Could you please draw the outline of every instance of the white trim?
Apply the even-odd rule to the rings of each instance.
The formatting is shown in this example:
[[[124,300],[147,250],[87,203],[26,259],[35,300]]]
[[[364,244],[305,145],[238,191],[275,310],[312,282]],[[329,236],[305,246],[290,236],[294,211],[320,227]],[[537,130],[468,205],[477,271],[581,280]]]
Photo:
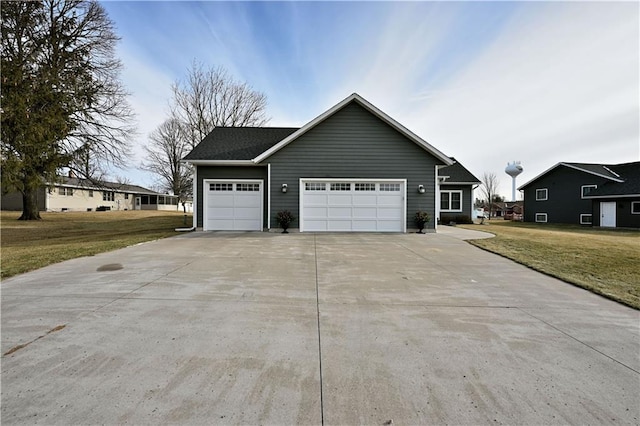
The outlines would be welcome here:
[[[640,194],[622,194],[618,195],[599,195],[589,196],[583,197],[586,199],[590,199],[611,198],[631,198],[640,197]]]
[[[449,194],[449,208],[447,209],[442,209],[440,205],[440,212],[444,212],[448,213],[455,212],[460,213],[458,212],[463,212],[463,190],[440,190],[440,196],[439,203],[441,203],[441,196],[444,192]],[[451,197],[452,192],[453,193],[459,193],[460,195],[460,209],[451,209],[452,202]]]
[[[267,230],[271,230],[271,165],[269,162],[267,165]]]
[[[434,196],[435,216],[433,219],[434,223],[434,229],[437,233],[438,225],[438,219],[440,216],[440,191],[441,191],[440,187],[444,181],[440,179],[442,177],[438,176],[438,171],[440,167],[437,164],[435,167],[435,192]]]
[[[640,205],[640,201],[632,201],[631,204],[631,214],[640,214],[640,211],[636,213],[636,212],[633,211],[633,207],[635,203],[636,204]]]
[[[548,200],[548,188],[536,188],[535,191],[535,201],[544,201]],[[545,191],[544,196],[544,198],[538,198],[538,191]]]
[[[336,182],[351,182],[358,183],[356,182],[389,183],[401,183],[404,189],[402,211],[402,232],[406,234],[407,230],[407,179],[392,179],[384,178],[386,179],[370,178],[299,178],[299,231],[304,232],[303,204],[304,188],[304,183],[309,182],[325,182],[329,183]]]
[[[209,192],[206,186],[212,183],[258,183],[260,186],[260,231],[263,231],[264,227],[264,180],[260,179],[202,179],[203,197],[203,201],[206,199],[208,191]],[[207,231],[206,227],[207,221],[207,209],[206,207],[207,203],[203,202],[203,230]]]
[[[479,182],[454,182],[444,181],[443,180],[442,185],[476,185],[481,183]]]
[[[334,114],[353,101],[355,101],[374,115],[417,144],[443,162],[447,165],[451,165],[455,162],[421,138],[406,128],[356,93],[354,93],[315,118],[299,129],[272,147],[253,159],[253,163],[259,163],[298,138]]]
[[[255,166],[256,164],[251,160],[181,160],[182,163],[186,163],[191,164],[197,166],[219,165],[234,166]]]
[[[591,188],[597,189],[598,187],[598,185],[594,184],[589,184],[585,185],[582,185],[581,188],[580,193],[581,199],[585,199],[588,194],[585,197],[584,193],[584,189],[588,187]]]
[[[534,218],[536,223],[547,223],[548,219],[548,217],[547,213],[535,213]],[[544,220],[538,220],[538,215],[544,215]]]
[[[563,162],[560,162],[546,170],[524,184],[517,188],[518,190],[522,190],[533,182],[561,165],[590,174],[607,179],[620,183],[624,182],[624,180],[620,179],[613,178],[613,177],[597,173],[589,170],[583,169],[577,166]],[[604,165],[598,164],[591,164],[593,165],[605,167]]]
[[[197,182],[198,184],[197,175],[198,168],[196,165],[193,169],[192,191],[193,213],[192,224],[194,229],[197,228],[197,215],[198,217],[197,210]],[[204,192],[204,181],[203,183],[203,194]],[[204,225],[204,219],[203,221],[203,227]]]
[[[592,214],[588,213],[590,214],[580,214],[580,224],[585,225],[592,225],[593,223],[593,221]],[[590,216],[591,217],[591,221],[590,222],[586,222],[583,218],[586,216]]]

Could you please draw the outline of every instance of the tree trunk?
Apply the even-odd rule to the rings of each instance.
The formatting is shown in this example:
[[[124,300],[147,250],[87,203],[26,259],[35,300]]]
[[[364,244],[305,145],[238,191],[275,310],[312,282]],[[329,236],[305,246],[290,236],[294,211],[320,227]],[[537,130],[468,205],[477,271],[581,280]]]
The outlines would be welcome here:
[[[25,188],[22,192],[23,200],[23,211],[21,215],[18,220],[41,220],[41,217],[39,213],[37,195],[38,189]]]

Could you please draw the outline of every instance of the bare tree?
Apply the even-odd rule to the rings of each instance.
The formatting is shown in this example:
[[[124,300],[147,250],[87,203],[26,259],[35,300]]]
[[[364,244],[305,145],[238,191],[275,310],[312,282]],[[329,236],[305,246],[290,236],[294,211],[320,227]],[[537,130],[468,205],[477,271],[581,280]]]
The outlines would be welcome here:
[[[174,83],[172,87],[173,96],[172,103],[172,117],[181,122],[185,127],[188,143],[192,148],[196,145],[216,127],[238,127],[263,126],[268,120],[265,114],[267,102],[266,95],[253,89],[246,83],[237,82],[223,67],[211,68],[206,68],[200,63],[194,60],[185,81]]]
[[[484,172],[481,178],[482,186],[481,192],[486,201],[486,205],[488,206],[489,210],[489,218],[491,218],[493,211],[493,203],[498,190],[499,182],[498,178],[496,174],[492,172]]]
[[[192,189],[191,170],[180,161],[186,156],[190,149],[190,145],[188,144],[184,127],[177,119],[169,118],[149,135],[149,144],[145,147],[146,159],[142,165],[142,169],[152,172],[160,178],[159,185],[162,191],[166,191],[178,196],[181,201],[185,201]]]
[[[37,189],[47,181],[54,181],[62,168],[69,167],[81,175],[89,168],[81,162],[89,155],[104,164],[122,165],[127,157],[129,140],[134,129],[132,125],[133,114],[126,99],[127,94],[119,81],[120,61],[115,58],[115,44],[118,39],[112,22],[101,5],[94,0],[5,1],[1,7],[2,45],[2,68],[1,151],[3,192],[10,189],[20,191],[23,197],[23,220],[40,219],[37,202]]]

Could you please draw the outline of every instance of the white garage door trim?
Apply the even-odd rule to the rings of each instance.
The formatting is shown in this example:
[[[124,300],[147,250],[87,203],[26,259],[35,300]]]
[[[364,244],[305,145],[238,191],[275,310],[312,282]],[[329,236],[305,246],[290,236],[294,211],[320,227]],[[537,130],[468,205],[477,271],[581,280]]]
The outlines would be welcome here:
[[[402,232],[406,232],[407,187],[407,179],[375,179],[353,178],[342,178],[338,179],[334,178],[329,179],[325,178],[301,178],[299,182],[299,196],[300,232],[323,232],[321,231],[311,230],[305,229],[305,201],[304,197],[306,192],[305,187],[305,183],[349,183],[353,184],[360,183],[368,183],[375,184],[375,193],[380,195],[380,184],[400,184],[401,208],[400,226],[399,229],[389,230],[357,230],[349,229],[342,230],[342,232]],[[329,230],[325,232],[341,232],[340,230]]]
[[[262,231],[264,219],[264,197],[263,193],[264,189],[264,181],[259,179],[203,179],[203,231],[224,230],[251,231]],[[212,227],[208,227],[209,215],[209,198],[212,192],[210,188],[210,184],[222,184],[226,188],[232,188],[228,191],[220,191],[221,193],[226,192],[230,193],[234,198],[234,205],[226,208],[232,208],[232,214],[225,220],[232,220],[231,227]],[[249,197],[252,195],[259,198],[259,206],[236,206],[236,196],[242,196]],[[238,212],[241,208],[254,210],[250,213],[253,217],[238,218]],[[242,186],[245,190],[238,191],[238,185],[245,184],[259,184],[258,191],[252,190],[246,191],[252,187]],[[247,222],[253,222],[253,225],[247,225]]]

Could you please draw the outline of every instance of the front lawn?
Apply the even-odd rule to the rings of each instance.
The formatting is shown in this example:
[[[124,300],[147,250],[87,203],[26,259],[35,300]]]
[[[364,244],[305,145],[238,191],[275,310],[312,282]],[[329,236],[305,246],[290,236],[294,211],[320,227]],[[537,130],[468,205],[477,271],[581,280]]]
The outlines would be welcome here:
[[[488,225],[459,225],[464,228],[484,231],[496,234],[495,238],[469,241],[474,245],[508,258],[539,271],[635,308],[640,310],[640,232],[631,230],[609,230],[568,225],[537,224],[513,222],[501,220],[491,220]]]
[[[47,265],[83,256],[89,256],[143,242],[176,235],[175,228],[184,226],[184,214],[177,212],[155,211],[125,211],[41,213],[42,221],[18,221],[21,212],[2,211],[0,217],[1,277],[5,278],[43,267]],[[187,218],[187,226],[191,226],[192,220],[190,214]]]

